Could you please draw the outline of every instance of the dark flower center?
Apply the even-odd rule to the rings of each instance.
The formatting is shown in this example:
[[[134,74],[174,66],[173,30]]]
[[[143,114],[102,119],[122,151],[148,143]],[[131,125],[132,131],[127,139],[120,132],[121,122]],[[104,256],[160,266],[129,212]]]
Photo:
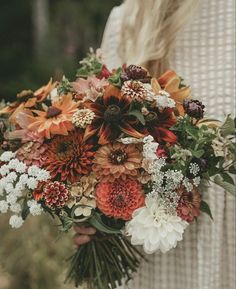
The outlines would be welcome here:
[[[48,109],[46,116],[47,118],[51,118],[56,116],[60,114],[61,114],[62,111],[59,109],[53,106],[50,106]]]
[[[105,121],[114,122],[119,121],[121,117],[121,111],[119,106],[115,105],[109,105],[104,114],[104,117]]]
[[[145,117],[146,124],[150,126],[151,125],[157,124],[155,123],[158,121],[158,117],[156,113],[154,112],[149,112]]]
[[[118,165],[122,164],[126,162],[128,158],[127,154],[124,151],[120,150],[116,150],[112,152],[111,152],[110,156],[110,160],[112,164]]]

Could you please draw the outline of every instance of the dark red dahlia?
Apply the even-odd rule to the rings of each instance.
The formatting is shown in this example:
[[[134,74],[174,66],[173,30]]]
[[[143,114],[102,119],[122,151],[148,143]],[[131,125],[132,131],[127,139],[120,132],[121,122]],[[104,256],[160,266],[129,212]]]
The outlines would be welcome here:
[[[146,70],[143,68],[139,66],[135,65],[130,65],[126,68],[125,69],[126,75],[127,75],[129,79],[135,80],[144,79],[147,75],[147,70]]]
[[[69,192],[64,184],[60,182],[56,181],[55,182],[51,182],[47,184],[44,188],[43,192],[43,196],[46,206],[47,206],[52,209],[60,208],[64,207],[67,202],[69,199]]]

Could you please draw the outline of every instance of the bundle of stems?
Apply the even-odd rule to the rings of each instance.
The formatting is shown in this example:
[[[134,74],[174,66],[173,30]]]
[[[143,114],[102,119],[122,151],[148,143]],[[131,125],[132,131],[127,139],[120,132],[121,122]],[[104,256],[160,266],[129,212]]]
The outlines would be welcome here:
[[[79,247],[75,254],[72,255],[69,260],[71,264],[66,280],[74,280],[76,287],[86,283],[87,289],[115,289],[117,286],[129,281],[132,277],[132,273],[136,272],[139,266],[141,261],[144,257],[130,242],[126,237],[120,234],[108,234],[101,232],[97,232],[92,241]]]

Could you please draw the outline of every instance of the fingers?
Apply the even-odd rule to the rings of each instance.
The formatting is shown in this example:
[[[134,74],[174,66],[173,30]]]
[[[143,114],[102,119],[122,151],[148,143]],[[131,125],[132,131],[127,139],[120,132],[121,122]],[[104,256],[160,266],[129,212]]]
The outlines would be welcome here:
[[[82,235],[94,235],[96,233],[96,229],[92,227],[85,227],[81,226],[77,226],[74,228],[76,232]]]
[[[74,238],[74,243],[78,246],[85,244],[91,241],[91,237],[88,235],[75,235]]]

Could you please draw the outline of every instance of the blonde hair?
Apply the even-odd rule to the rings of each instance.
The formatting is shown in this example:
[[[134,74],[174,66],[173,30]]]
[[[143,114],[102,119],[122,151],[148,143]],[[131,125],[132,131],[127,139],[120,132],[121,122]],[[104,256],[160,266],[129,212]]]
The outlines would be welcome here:
[[[159,74],[168,68],[169,59],[170,55],[174,48],[175,41],[177,34],[186,23],[191,16],[196,6],[200,0],[126,0],[124,4],[124,10],[122,22],[121,37],[119,48],[120,57],[123,62],[142,65],[150,70],[154,74]]]

